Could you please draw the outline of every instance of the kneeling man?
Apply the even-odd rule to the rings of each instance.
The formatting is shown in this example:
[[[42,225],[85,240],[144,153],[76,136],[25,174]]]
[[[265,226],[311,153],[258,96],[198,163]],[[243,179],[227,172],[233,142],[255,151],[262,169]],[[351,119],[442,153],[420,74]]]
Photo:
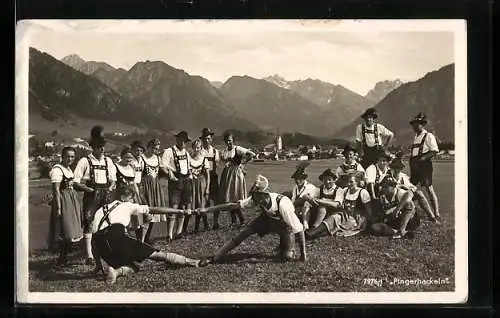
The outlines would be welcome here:
[[[132,215],[141,214],[146,216],[150,214],[191,214],[189,210],[183,210],[161,207],[150,207],[146,205],[141,205],[133,203],[133,194],[131,190],[127,189],[122,189],[120,195],[120,199],[105,205],[96,211],[93,224],[94,226],[92,240],[92,251],[96,259],[96,272],[101,271],[106,274],[108,283],[113,284],[118,276],[126,276],[138,271],[138,267],[133,263],[149,259],[157,261],[162,261],[166,263],[184,265],[197,267],[200,261],[192,259],[180,255],[159,250],[146,243],[140,241],[128,235],[126,229],[130,223]]]
[[[403,237],[417,228],[420,224],[420,219],[416,211],[415,206],[412,200],[414,192],[398,187],[398,181],[391,176],[386,176],[381,183],[381,188],[382,194],[380,197],[381,209],[380,218],[372,224],[371,228],[375,235],[391,236],[398,239]]]
[[[262,212],[259,216],[247,225],[238,235],[215,252],[214,256],[200,260],[200,266],[205,266],[211,263],[215,263],[224,255],[236,247],[243,241],[254,233],[258,233],[261,237],[269,233],[276,233],[280,235],[280,256],[283,261],[292,260],[294,256],[295,235],[299,235],[300,251],[300,261],[306,261],[306,255],[304,229],[299,219],[295,213],[295,209],[291,200],[287,197],[277,193],[267,191],[269,183],[267,179],[263,175],[258,175],[250,191],[250,197],[234,203],[223,204],[208,208],[200,209],[200,213],[212,212],[237,208],[245,208],[256,206],[260,208]]]

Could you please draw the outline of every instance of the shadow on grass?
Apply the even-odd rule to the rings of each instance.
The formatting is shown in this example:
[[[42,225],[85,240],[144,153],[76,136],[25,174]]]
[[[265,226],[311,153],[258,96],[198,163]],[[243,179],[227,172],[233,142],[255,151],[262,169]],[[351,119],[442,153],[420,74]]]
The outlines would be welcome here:
[[[279,262],[279,258],[275,255],[271,255],[262,253],[233,253],[224,256],[220,258],[217,262],[217,264],[233,264],[237,263],[241,261],[245,261],[245,263],[264,263],[270,260],[272,261]]]
[[[96,274],[91,271],[83,272],[77,270],[79,269],[75,269],[71,263],[63,267],[57,267],[52,259],[47,259],[49,260],[31,261],[29,264],[29,270],[33,272],[37,278],[43,281],[59,281],[80,280],[84,279],[95,278]]]

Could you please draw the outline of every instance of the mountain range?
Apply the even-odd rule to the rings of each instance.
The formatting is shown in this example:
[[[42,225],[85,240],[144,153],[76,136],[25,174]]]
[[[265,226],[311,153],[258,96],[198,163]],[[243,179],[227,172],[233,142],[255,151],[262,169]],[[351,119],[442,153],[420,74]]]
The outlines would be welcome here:
[[[162,62],[138,62],[128,71],[113,68],[107,64],[102,68],[92,69],[87,62],[82,64],[79,58],[65,58],[66,64],[47,54],[30,47],[30,113],[38,114],[45,120],[70,120],[76,124],[79,118],[107,119],[166,132],[170,132],[182,129],[197,134],[208,122],[213,129],[222,130],[237,127],[244,130],[258,130],[257,126],[240,116],[222,94],[206,80],[197,76],[191,76]],[[37,122],[29,127],[36,130]],[[78,63],[70,67],[66,63]],[[83,71],[76,69],[81,66]]]
[[[445,141],[454,141],[454,64],[449,64],[437,70],[428,73],[423,77],[416,81],[404,84],[391,92],[374,107],[378,113],[378,121],[395,133],[394,143],[408,145],[413,142],[414,133],[409,122],[417,113],[421,112],[425,113],[428,119],[427,130],[435,133],[438,140]],[[337,138],[352,139],[355,134],[356,127],[362,120],[356,119],[336,134]]]
[[[275,131],[277,127],[283,132],[297,132],[316,136],[350,138],[360,115],[367,107],[376,107],[379,111],[381,120],[395,132],[398,141],[406,139],[412,134],[407,123],[415,111],[427,112],[433,127],[438,128],[438,136],[444,140],[453,140],[453,99],[448,100],[453,89],[453,81],[449,75],[438,75],[449,72],[446,67],[428,74],[419,81],[403,84],[400,80],[379,82],[364,97],[344,87],[314,79],[287,81],[278,75],[259,79],[246,76],[233,76],[224,83],[211,81],[199,76],[194,76],[160,61],[148,61],[138,62],[128,70],[116,68],[104,62],[84,60],[77,55],[69,55],[60,61],[31,47],[30,52],[30,116],[37,119],[30,122],[30,129],[37,125],[38,118],[48,121],[45,126],[52,121],[70,121],[74,123],[92,120],[110,120],[144,129],[153,129],[169,133],[182,129],[198,134],[201,128],[208,126],[219,132],[227,129]],[[436,83],[436,76],[442,82]]]

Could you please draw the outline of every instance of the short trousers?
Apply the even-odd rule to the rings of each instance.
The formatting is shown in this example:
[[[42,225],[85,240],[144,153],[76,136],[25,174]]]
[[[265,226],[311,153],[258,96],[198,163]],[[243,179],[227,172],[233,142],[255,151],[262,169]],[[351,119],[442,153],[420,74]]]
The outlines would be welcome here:
[[[422,161],[410,160],[410,182],[415,185],[428,186],[432,185],[433,181],[432,174],[433,176],[433,166],[432,161],[428,160]]]
[[[192,185],[191,180],[186,177],[179,177],[177,181],[169,180],[168,183],[168,190],[169,202],[170,206],[176,205],[179,206],[190,204],[192,201]]]
[[[154,248],[150,245],[142,242],[131,237],[126,234],[125,227],[121,224],[112,224],[112,225],[93,234],[91,243],[93,251],[108,264],[112,267],[116,269],[122,266],[129,266],[134,267],[134,262],[140,262],[147,258],[159,250]]]
[[[85,192],[83,196],[82,203],[83,208],[82,219],[83,233],[91,233],[92,231],[93,222],[96,211],[105,204],[112,202],[112,193],[107,189],[97,188],[92,192]]]

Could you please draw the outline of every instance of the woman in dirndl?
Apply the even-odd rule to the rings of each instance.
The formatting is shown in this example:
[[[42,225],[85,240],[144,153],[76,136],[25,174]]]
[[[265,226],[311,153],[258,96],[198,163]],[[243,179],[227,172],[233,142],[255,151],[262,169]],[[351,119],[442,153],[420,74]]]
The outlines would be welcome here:
[[[234,137],[232,133],[226,133],[224,136],[224,140],[226,144],[226,148],[221,153],[221,159],[224,163],[224,168],[221,174],[219,190],[220,198],[219,203],[227,203],[234,202],[245,199],[247,197],[247,193],[244,168],[243,164],[251,160],[257,155],[248,149],[234,144]],[[241,209],[238,208],[230,211],[231,215],[231,226],[241,226],[244,224],[245,220]],[[214,228],[218,228],[219,226],[218,220],[219,214],[218,212],[214,212]],[[239,225],[237,225],[237,217],[239,220]]]
[[[144,166],[143,175],[141,181],[143,193],[144,204],[155,207],[162,207],[166,206],[165,195],[159,177],[159,171],[162,164],[158,153],[160,146],[160,140],[156,138],[149,141],[147,145],[146,150],[142,156]],[[151,234],[154,223],[163,222],[167,221],[167,215],[153,215],[149,224],[144,238],[144,242],[151,243]]]
[[[192,181],[192,199],[191,208],[193,209],[204,208],[208,199],[210,187],[209,169],[208,162],[202,151],[202,142],[199,138],[192,142],[193,154],[189,160],[192,176],[191,183]],[[208,216],[205,212],[203,214],[195,216],[195,223],[194,232],[198,232],[199,230],[201,220],[203,220],[203,226],[205,231],[209,229]],[[184,224],[184,232],[187,233],[187,227],[189,223],[190,216],[186,214]]]
[[[63,265],[67,263],[67,257],[71,248],[72,242],[79,241],[83,236],[81,221],[81,205],[77,193],[73,188],[73,172],[70,166],[74,163],[75,157],[75,149],[71,147],[65,147],[62,151],[62,162],[53,166],[50,174],[52,185],[52,191],[53,197],[49,233],[49,248],[54,249],[57,247],[59,251],[59,256],[57,260],[57,265]]]
[[[355,235],[360,233],[366,229],[371,216],[370,195],[367,190],[359,186],[365,175],[361,172],[355,172],[348,175],[347,179],[348,185],[342,196],[342,210],[334,213],[329,216],[317,227],[306,233],[307,239],[314,239],[319,237],[328,235],[345,237]]]

